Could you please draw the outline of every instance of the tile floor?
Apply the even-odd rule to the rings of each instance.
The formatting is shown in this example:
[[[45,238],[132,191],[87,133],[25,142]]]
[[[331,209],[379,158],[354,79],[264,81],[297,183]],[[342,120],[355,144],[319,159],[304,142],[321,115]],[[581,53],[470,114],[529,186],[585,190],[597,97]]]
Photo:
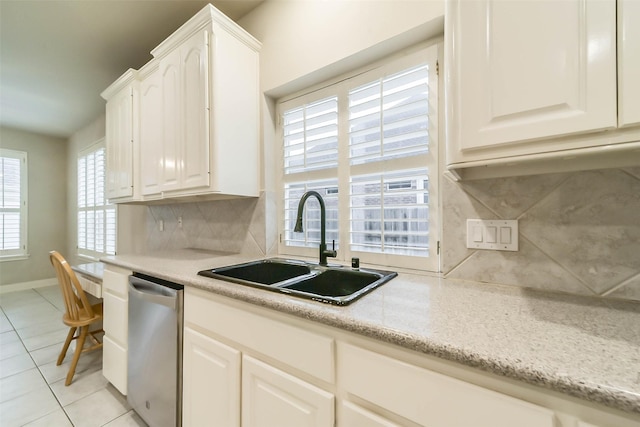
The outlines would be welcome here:
[[[144,422],[132,411],[126,400],[102,375],[102,349],[81,355],[72,384],[66,388],[64,382],[73,354],[75,340],[71,345],[62,366],[56,366],[56,361],[69,329],[61,321],[64,307],[60,292],[57,286],[0,294],[0,426],[99,427],[145,426]]]

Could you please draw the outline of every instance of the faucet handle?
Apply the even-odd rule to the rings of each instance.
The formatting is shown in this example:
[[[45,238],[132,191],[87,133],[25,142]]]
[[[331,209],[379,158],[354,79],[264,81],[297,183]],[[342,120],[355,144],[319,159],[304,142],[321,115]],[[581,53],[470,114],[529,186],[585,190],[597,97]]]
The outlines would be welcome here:
[[[329,250],[325,248],[324,253],[327,257],[335,257],[337,256],[337,252],[335,250],[335,240],[332,240],[332,250]]]

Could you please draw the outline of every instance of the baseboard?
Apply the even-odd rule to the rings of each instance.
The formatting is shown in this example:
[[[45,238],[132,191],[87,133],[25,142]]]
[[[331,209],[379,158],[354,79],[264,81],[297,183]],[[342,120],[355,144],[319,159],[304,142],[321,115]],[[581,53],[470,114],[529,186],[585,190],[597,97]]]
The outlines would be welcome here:
[[[17,283],[5,285],[0,285],[0,294],[37,288],[40,288],[58,284],[57,278],[50,278],[48,279],[44,279],[26,282]]]

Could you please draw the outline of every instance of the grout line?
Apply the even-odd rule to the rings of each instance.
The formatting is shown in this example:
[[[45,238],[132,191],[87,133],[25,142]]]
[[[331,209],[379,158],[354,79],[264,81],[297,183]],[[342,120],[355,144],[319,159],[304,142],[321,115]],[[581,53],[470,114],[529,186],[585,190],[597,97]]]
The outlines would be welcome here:
[[[520,237],[525,240],[539,251],[552,262],[556,264],[570,275],[576,279],[579,283],[592,293],[591,297],[592,296],[598,296],[598,293],[594,290],[583,280],[575,273],[571,269],[567,267],[547,253],[540,247],[534,243],[531,239],[527,238],[524,234],[520,233]]]
[[[48,382],[44,376],[40,368],[37,364],[31,353],[27,348],[22,338],[15,327],[15,326],[9,317],[4,310],[0,306],[0,309],[7,319],[7,320],[11,325],[15,333],[30,359],[31,359],[35,368],[56,401],[58,405],[71,425],[74,426],[72,421],[62,405],[61,405],[60,401]],[[45,414],[39,418],[30,421],[27,423],[31,423],[43,418],[52,414],[55,410]],[[50,303],[51,302],[34,289],[30,289],[36,292],[40,297]],[[58,307],[53,306],[58,310]]]
[[[544,195],[518,215],[516,219],[519,220],[530,211],[539,204],[549,197],[559,188],[563,185],[572,177],[568,173],[565,179],[561,179],[559,183],[550,190]]]
[[[604,297],[608,296],[614,292],[624,287],[634,280],[640,278],[640,272],[637,273],[632,275],[618,284],[613,286],[613,287],[599,294],[600,296]]]

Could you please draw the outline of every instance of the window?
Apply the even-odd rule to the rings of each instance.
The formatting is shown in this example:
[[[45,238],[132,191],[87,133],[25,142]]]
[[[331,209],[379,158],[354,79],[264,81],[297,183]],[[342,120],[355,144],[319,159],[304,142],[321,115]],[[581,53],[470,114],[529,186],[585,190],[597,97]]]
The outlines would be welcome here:
[[[316,256],[320,239],[320,206],[314,197],[307,200],[304,211],[303,233],[294,232],[298,203],[305,191],[316,190],[322,195],[326,205],[327,243],[330,249],[333,239],[342,261],[358,255],[366,263],[437,271],[439,234],[437,196],[438,170],[438,78],[436,70],[438,46],[432,46],[377,65],[368,70],[359,70],[333,84],[279,103],[282,172],[281,179],[281,240],[279,249],[282,254]]]
[[[1,184],[0,195],[0,259],[9,260],[18,259],[27,256],[27,153],[19,151],[0,149],[0,180]]]
[[[103,255],[110,255],[115,254],[116,240],[116,207],[108,204],[105,195],[105,149],[104,142],[102,141],[80,153],[78,159],[78,239],[77,246],[79,255],[95,259]]]

